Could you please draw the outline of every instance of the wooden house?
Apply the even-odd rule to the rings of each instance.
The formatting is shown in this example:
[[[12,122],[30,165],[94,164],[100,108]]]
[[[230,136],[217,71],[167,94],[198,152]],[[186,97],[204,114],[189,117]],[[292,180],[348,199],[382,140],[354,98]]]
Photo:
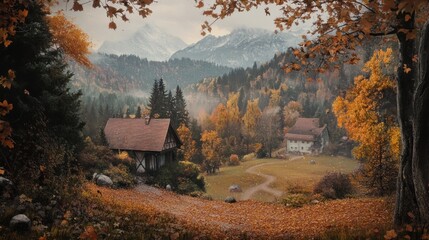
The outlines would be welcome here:
[[[144,172],[150,170],[155,171],[165,164],[176,160],[176,150],[180,147],[181,142],[176,132],[170,124],[170,119],[152,119],[148,118],[142,119],[134,119],[110,118],[105,126],[104,131],[110,149],[118,151],[127,151],[130,157],[136,160],[137,172]]]
[[[287,148],[288,153],[314,154],[318,154],[322,152],[324,147],[329,143],[329,135],[327,130],[326,125],[320,127],[319,118],[298,118],[296,122],[293,127],[288,130],[284,138],[286,142]]]

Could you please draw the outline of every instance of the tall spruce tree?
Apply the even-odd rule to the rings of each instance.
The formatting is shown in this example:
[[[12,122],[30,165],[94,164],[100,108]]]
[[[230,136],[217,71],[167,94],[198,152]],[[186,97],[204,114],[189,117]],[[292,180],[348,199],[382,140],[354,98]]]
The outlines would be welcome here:
[[[176,102],[177,122],[177,123],[180,127],[180,124],[185,124],[188,128],[189,124],[189,114],[187,110],[186,109],[186,102],[184,98],[183,93],[179,86],[177,86],[176,89],[175,98]]]
[[[142,118],[142,115],[141,108],[142,107],[138,106],[135,114],[135,118]]]
[[[167,103],[168,105],[168,97],[165,84],[162,78],[161,78],[158,83],[158,99],[160,108],[158,113],[161,119],[162,118],[167,118],[167,114],[168,108]]]
[[[72,75],[66,69],[61,51],[53,45],[48,26],[45,20],[46,14],[38,4],[32,1],[28,6],[29,12],[25,22],[18,25],[16,35],[10,38],[14,43],[6,48],[0,48],[0,72],[7,72],[9,68],[15,71],[16,77],[11,89],[0,88],[0,97],[13,103],[14,111],[2,118],[10,123],[13,129],[12,137],[16,146],[10,150],[4,149],[3,160],[9,162],[5,165],[18,185],[23,182],[25,187],[29,182],[44,184],[55,183],[58,177],[65,181],[64,176],[68,176],[77,168],[78,164],[76,157],[82,146],[83,142],[81,131],[84,124],[79,120],[80,92],[74,93],[70,92],[68,85]]]
[[[177,117],[176,102],[171,91],[171,89],[168,93],[167,100],[167,106],[166,104],[167,111],[167,115],[166,117],[171,119],[172,126],[176,129],[176,128],[180,126],[177,123]]]
[[[155,114],[159,114],[160,110],[159,92],[159,88],[158,81],[154,79],[154,83],[152,89],[151,95],[149,99],[149,102],[148,106],[150,110],[150,117],[154,118]]]

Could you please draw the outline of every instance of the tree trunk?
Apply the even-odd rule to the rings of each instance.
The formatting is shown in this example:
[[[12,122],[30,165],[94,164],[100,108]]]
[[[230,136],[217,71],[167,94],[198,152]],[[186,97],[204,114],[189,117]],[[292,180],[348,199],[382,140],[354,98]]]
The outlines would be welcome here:
[[[401,131],[402,146],[399,170],[397,185],[396,206],[394,216],[395,225],[401,225],[410,222],[408,215],[409,212],[415,212],[417,204],[412,176],[413,137],[413,102],[415,70],[414,64],[412,60],[414,54],[415,40],[406,39],[406,34],[400,31],[397,35],[399,42],[400,59],[398,69],[397,99],[398,109],[398,120]],[[414,18],[407,22],[401,20],[402,27],[414,28]],[[410,68],[412,68],[412,72],[407,73],[403,70],[405,65]],[[403,14],[399,14],[398,19],[404,19]]]
[[[420,41],[419,54],[419,65],[416,92],[414,96],[414,143],[412,164],[413,178],[417,203],[419,221],[423,223],[429,223],[429,196],[428,192],[429,182],[429,115],[429,66],[429,20],[425,25],[422,32],[422,37]]]
[[[428,90],[429,79],[428,67],[429,61],[429,21],[423,28],[419,51],[419,60],[420,70],[416,67],[412,60],[414,54],[415,40],[407,40],[404,33],[398,33],[400,45],[400,65],[398,69],[398,116],[401,129],[402,145],[402,152],[397,187],[396,206],[394,220],[397,226],[413,221],[413,222],[425,224],[429,223],[429,196],[428,192],[429,156],[429,88]],[[402,27],[410,29],[414,29],[414,20],[407,22],[402,22]],[[411,68],[412,72],[407,74],[404,70],[405,63],[407,67]],[[410,216],[409,213],[415,216],[413,220]],[[415,84],[415,77],[417,80]]]

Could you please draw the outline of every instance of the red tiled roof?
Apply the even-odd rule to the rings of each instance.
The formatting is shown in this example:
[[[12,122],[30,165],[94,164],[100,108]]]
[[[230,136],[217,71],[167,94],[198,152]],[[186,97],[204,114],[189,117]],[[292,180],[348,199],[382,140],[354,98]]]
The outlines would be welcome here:
[[[326,126],[320,127],[319,122],[319,118],[298,118],[294,126],[288,130],[288,131],[285,136],[286,139],[301,140],[310,141],[314,141],[315,137],[319,136],[322,133]]]
[[[107,123],[104,130],[105,135],[111,149],[131,150],[142,151],[151,151],[158,152],[162,151],[170,125],[170,119],[151,119],[148,125],[145,124],[145,119],[132,119],[110,118]]]
[[[293,140],[311,141],[314,141],[314,136],[310,135],[295,134],[287,133],[286,132],[285,137],[286,139]]]

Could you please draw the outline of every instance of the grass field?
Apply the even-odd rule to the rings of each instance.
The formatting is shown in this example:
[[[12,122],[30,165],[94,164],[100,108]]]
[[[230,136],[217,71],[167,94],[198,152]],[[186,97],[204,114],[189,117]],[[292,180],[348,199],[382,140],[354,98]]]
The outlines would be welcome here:
[[[325,175],[329,172],[333,172],[350,173],[357,169],[358,165],[358,161],[343,157],[319,156],[306,156],[302,159],[288,162],[289,161],[284,161],[277,164],[263,166],[258,169],[265,174],[276,176],[277,180],[270,186],[280,190],[286,192],[291,188],[295,188],[295,190],[299,190],[299,188],[306,192],[311,192],[315,183],[316,183]],[[315,160],[317,164],[310,164],[309,160]]]
[[[336,172],[349,173],[355,170],[358,166],[358,161],[343,157],[319,156],[307,156],[302,159],[292,161],[279,159],[253,159],[243,162],[240,166],[228,167],[222,167],[217,175],[210,175],[206,176],[207,189],[207,193],[215,199],[223,199],[227,196],[231,195],[240,198],[240,193],[229,193],[228,187],[233,184],[239,184],[244,192],[247,188],[255,186],[264,182],[265,178],[249,173],[245,173],[245,170],[253,166],[268,162],[270,164],[262,166],[257,169],[259,172],[277,177],[276,181],[271,184],[271,187],[282,191],[286,193],[292,191],[311,192],[315,183],[321,179],[327,172]],[[265,192],[259,191],[251,199],[262,201],[271,202],[275,200],[275,197]],[[316,164],[310,164],[309,161],[313,159],[316,161]]]

